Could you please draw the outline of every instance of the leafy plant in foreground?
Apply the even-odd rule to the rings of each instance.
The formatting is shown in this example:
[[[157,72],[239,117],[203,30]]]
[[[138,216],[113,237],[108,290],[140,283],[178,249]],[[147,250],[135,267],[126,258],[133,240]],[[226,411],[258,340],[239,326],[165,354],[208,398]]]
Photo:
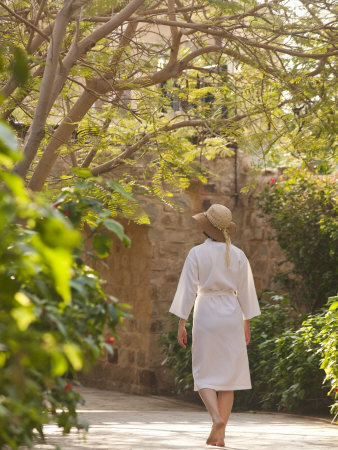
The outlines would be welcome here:
[[[68,377],[75,378],[76,372],[93,363],[104,349],[111,351],[110,343],[116,335],[116,326],[126,314],[125,305],[118,304],[115,298],[104,293],[97,273],[84,264],[81,258],[82,244],[81,235],[62,212],[48,205],[41,196],[33,195],[25,189],[21,178],[9,172],[14,161],[19,158],[14,137],[9,129],[0,122],[0,307],[0,448],[8,447],[16,449],[23,445],[31,447],[36,430],[43,437],[43,425],[53,420],[68,433],[73,426],[80,428],[87,427],[77,416],[76,405],[84,400],[73,389],[73,383]],[[102,216],[98,215],[97,227],[92,224],[94,236],[98,226],[104,226],[115,233],[126,245],[130,244],[122,226],[108,217],[101,207]],[[80,208],[77,215],[80,221],[83,213]],[[111,333],[111,337],[107,340],[106,333]]]

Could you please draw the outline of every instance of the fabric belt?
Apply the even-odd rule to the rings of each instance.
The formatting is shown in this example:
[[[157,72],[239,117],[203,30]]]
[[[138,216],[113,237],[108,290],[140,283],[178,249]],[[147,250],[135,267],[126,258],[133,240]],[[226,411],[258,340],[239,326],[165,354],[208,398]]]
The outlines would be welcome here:
[[[226,295],[230,294],[235,295],[236,293],[234,290],[230,289],[227,289],[223,290],[204,290],[198,291],[197,295]]]

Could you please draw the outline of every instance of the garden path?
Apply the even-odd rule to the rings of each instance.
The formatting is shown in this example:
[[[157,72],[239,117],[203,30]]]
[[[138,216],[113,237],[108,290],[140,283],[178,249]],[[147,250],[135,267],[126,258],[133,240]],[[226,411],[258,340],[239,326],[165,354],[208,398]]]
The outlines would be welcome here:
[[[118,450],[138,450],[163,449],[178,450],[193,449],[198,450],[207,448],[205,442],[210,426],[210,420],[203,407],[164,397],[130,395],[113,391],[105,391],[88,388],[79,389],[86,400],[86,404],[79,408],[80,415],[90,422],[90,429],[84,440],[81,433],[73,432],[69,435],[63,437],[55,425],[45,426],[47,441],[35,445],[34,449],[52,450],[54,445],[59,445],[62,450],[99,450],[103,449]],[[338,449],[338,426],[332,425],[328,420],[284,414],[270,413],[232,413],[228,427],[226,450],[331,450]]]

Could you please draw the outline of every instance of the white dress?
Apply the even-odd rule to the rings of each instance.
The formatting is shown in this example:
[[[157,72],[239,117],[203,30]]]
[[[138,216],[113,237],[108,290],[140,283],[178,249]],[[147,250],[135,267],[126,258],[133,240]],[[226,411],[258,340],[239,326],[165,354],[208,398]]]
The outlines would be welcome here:
[[[195,391],[205,388],[211,388],[217,390],[231,390],[250,389],[251,385],[248,360],[243,323],[243,319],[249,319],[260,314],[259,306],[250,265],[243,251],[233,245],[230,246],[230,267],[226,268],[225,257],[225,243],[214,241],[208,238],[204,243],[191,249],[184,264],[174,299],[170,308],[170,312],[183,319],[187,319],[194,305],[192,340],[192,367]]]

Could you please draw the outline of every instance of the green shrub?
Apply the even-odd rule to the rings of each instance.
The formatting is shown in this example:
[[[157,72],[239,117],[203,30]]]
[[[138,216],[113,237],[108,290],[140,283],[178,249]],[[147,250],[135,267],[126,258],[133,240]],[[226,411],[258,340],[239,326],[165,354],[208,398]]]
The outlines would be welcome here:
[[[249,347],[249,355],[252,377],[254,405],[267,409],[274,409],[292,411],[313,411],[324,409],[329,404],[326,395],[329,390],[327,383],[323,384],[325,373],[320,369],[321,361],[319,338],[319,334],[323,326],[322,313],[312,316],[308,316],[301,326],[297,325],[299,317],[291,324],[285,316],[279,329],[268,336],[264,336],[268,321],[274,321],[274,315],[270,305],[263,305],[262,310],[262,315],[252,319],[252,342]],[[271,300],[278,303],[286,299],[274,295]]]
[[[267,291],[260,300],[261,315],[253,318],[250,323],[251,329],[251,341],[248,347],[248,354],[250,365],[250,369],[252,384],[252,390],[246,391],[237,391],[235,398],[235,408],[245,408],[274,409],[278,408],[278,403],[279,391],[274,390],[274,386],[271,380],[271,374],[277,362],[277,355],[275,352],[275,340],[285,332],[285,330],[292,329],[300,323],[301,319],[299,315],[291,304],[289,297],[285,295],[276,295]]]
[[[260,364],[255,365],[255,359],[251,358],[253,373],[253,385],[255,390],[265,382],[267,390],[260,393],[260,401],[263,408],[275,408],[288,410],[311,411],[325,410],[329,403],[328,395],[336,400],[331,409],[332,414],[337,413],[337,395],[335,391],[338,385],[337,351],[338,335],[338,320],[337,309],[338,303],[329,298],[329,303],[316,314],[307,316],[300,326],[294,329],[287,329],[273,339],[258,343],[258,353],[268,361],[265,374],[261,372]],[[262,318],[253,319],[253,330],[257,330],[257,322]],[[264,324],[259,324],[262,329]]]
[[[178,344],[177,335],[178,325],[179,319],[172,314],[169,319],[169,325],[171,329],[167,332],[162,334],[159,340],[159,344],[162,348],[162,353],[166,356],[161,365],[166,365],[172,369],[175,376],[175,390],[177,394],[181,394],[193,390],[192,361],[191,347],[192,335],[192,320],[186,320],[187,340],[187,348],[185,349]]]
[[[19,156],[14,138],[10,130],[0,122],[0,215],[0,441],[0,448],[16,449],[23,445],[31,447],[36,430],[43,436],[43,425],[53,419],[66,433],[74,426],[81,428],[86,426],[76,415],[76,404],[82,401],[81,396],[73,390],[74,382],[69,379],[91,362],[95,361],[104,348],[111,352],[111,341],[116,335],[115,327],[125,314],[123,305],[118,304],[115,298],[104,293],[97,273],[85,265],[80,257],[82,246],[81,237],[61,211],[48,205],[41,196],[31,194],[25,189],[21,178],[9,172],[13,163]],[[122,241],[130,244],[120,224],[109,218],[102,207],[91,227],[94,234],[103,226],[115,232]],[[82,217],[84,209],[79,208],[78,217]],[[106,341],[105,335],[108,331],[112,336]]]
[[[284,250],[287,260],[294,265],[290,273],[279,274],[279,280],[283,281],[287,290],[300,307],[305,307],[307,312],[314,312],[326,303],[328,297],[336,294],[338,274],[338,268],[336,263],[338,255],[338,210],[335,184],[332,178],[328,176],[315,176],[306,172],[290,168],[277,183],[269,183],[260,197],[260,205],[264,213],[268,218],[275,232],[275,236],[280,246]]]
[[[325,371],[326,375],[325,380],[329,383],[331,388],[329,394],[334,397],[334,402],[331,406],[331,413],[334,414],[337,419],[338,411],[338,296],[329,298],[329,309],[324,314],[322,320],[322,326],[318,336],[321,358],[321,368]]]

